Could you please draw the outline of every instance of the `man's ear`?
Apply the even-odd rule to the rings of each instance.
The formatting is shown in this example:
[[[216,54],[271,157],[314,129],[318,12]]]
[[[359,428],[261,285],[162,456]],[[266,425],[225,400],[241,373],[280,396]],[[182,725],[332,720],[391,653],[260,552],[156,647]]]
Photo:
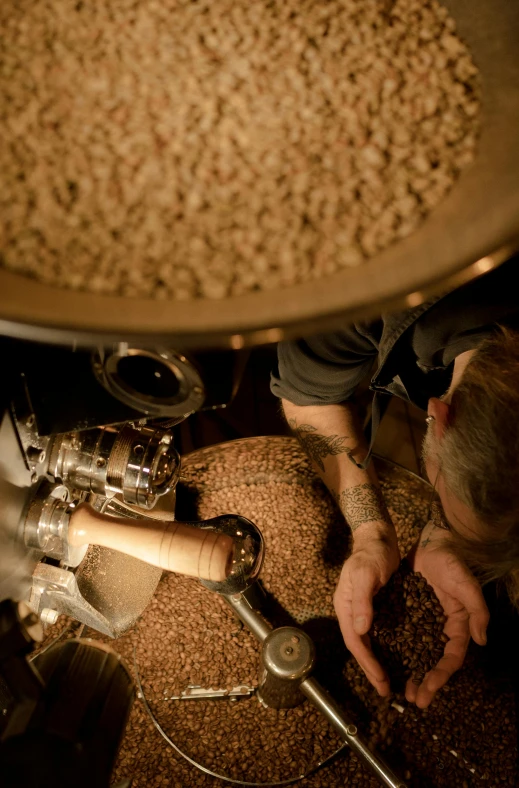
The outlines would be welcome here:
[[[448,423],[449,406],[446,402],[434,397],[429,399],[428,404],[428,415],[432,417],[434,421],[433,423],[433,427],[435,435],[438,440],[442,438]]]

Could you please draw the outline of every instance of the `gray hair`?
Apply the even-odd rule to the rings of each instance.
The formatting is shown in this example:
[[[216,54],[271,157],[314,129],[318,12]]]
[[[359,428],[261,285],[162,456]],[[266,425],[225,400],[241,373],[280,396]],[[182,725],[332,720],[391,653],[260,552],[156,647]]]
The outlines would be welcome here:
[[[469,539],[453,533],[455,551],[483,581],[502,579],[507,585],[512,601],[519,606],[519,333],[500,327],[495,334],[481,345],[468,364],[451,398],[447,425],[441,440],[435,442],[429,429],[423,450],[430,452],[439,465],[445,483],[449,490],[473,512],[480,526],[481,538]]]

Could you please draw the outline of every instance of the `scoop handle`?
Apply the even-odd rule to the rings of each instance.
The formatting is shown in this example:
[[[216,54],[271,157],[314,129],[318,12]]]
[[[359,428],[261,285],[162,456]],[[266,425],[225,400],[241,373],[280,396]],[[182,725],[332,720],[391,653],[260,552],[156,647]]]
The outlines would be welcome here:
[[[97,512],[86,504],[82,504],[70,514],[68,529],[68,543],[73,546],[92,544],[114,549],[166,570],[206,580],[220,582],[226,579],[232,567],[234,544],[233,539],[228,535],[175,521],[147,520],[131,520],[106,516]]]

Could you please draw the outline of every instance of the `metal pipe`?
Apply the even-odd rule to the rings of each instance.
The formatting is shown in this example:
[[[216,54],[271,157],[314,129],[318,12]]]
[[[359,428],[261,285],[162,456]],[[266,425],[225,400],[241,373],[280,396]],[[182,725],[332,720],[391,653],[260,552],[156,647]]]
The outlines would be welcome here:
[[[312,704],[323,714],[338,733],[349,745],[352,749],[379,780],[382,784],[392,788],[406,788],[406,786],[378,756],[371,752],[358,733],[357,727],[347,719],[343,711],[330,695],[320,685],[314,678],[310,677],[301,682],[300,689]]]
[[[273,628],[270,624],[268,624],[258,612],[252,608],[242,593],[235,595],[223,595],[224,599],[235,612],[239,618],[250,630],[260,643],[264,641]]]

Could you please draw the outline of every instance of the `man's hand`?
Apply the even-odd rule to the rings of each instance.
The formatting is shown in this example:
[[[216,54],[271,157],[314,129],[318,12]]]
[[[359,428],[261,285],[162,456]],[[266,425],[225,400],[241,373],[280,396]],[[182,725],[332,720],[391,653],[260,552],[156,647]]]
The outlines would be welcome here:
[[[344,563],[334,597],[334,605],[345,644],[357,661],[371,683],[383,697],[390,693],[389,681],[386,673],[375,657],[371,649],[368,633],[373,619],[373,597],[387,582],[400,563],[400,555],[394,531],[389,535],[385,535],[379,538],[370,533],[367,539],[356,539],[351,555]]]
[[[480,587],[474,576],[449,548],[448,535],[445,531],[438,528],[431,522],[425,527],[420,539],[408,557],[414,571],[420,572],[432,587],[442,606],[446,617],[444,632],[449,637],[443,656],[436,666],[425,677],[422,684],[418,687],[409,681],[406,688],[406,697],[409,702],[415,702],[419,708],[426,708],[431,702],[436,692],[444,686],[454,672],[460,668],[463,663],[471,636],[478,645],[485,645],[489,613]]]

